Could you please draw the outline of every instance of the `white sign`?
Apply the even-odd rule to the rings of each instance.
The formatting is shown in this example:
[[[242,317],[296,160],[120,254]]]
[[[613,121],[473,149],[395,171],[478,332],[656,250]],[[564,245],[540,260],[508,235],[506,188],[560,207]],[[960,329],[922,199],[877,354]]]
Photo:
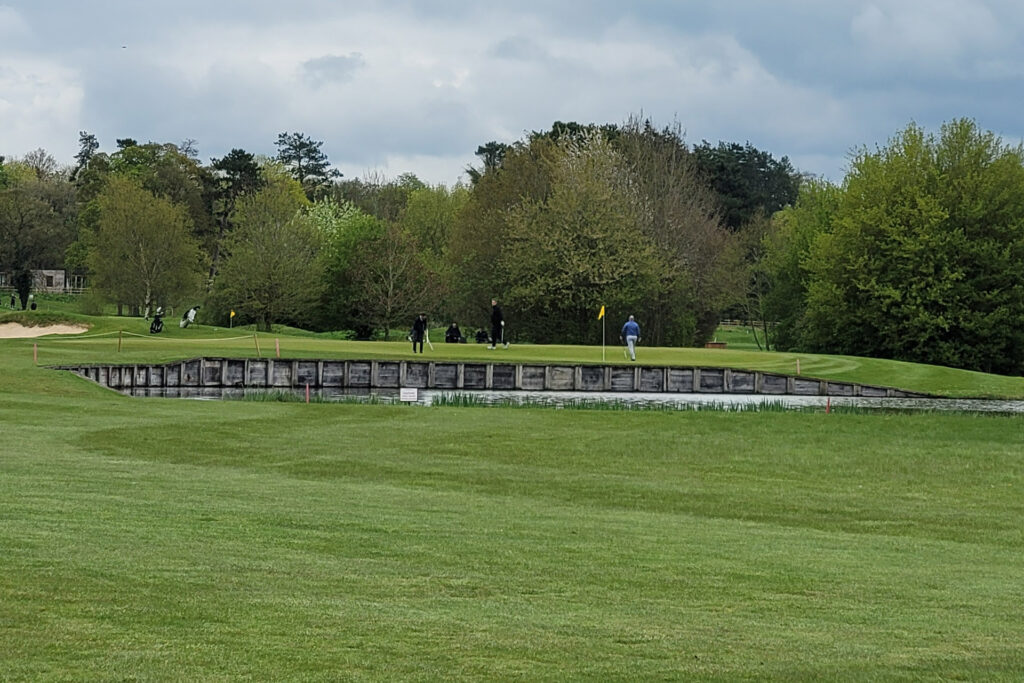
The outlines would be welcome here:
[[[418,399],[418,388],[400,388],[400,401],[405,402],[416,402]]]

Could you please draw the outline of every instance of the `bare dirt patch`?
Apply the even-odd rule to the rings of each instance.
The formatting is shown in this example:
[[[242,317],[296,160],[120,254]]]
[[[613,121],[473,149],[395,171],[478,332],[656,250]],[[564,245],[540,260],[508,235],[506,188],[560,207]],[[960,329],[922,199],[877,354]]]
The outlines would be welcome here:
[[[65,325],[25,326],[18,323],[2,323],[0,326],[0,339],[29,338],[57,334],[78,334],[87,331],[88,327],[77,325]]]

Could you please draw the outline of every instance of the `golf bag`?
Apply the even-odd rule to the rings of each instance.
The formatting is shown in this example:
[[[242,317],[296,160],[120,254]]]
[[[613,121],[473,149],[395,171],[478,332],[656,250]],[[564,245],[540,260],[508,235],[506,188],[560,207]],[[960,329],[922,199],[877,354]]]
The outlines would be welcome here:
[[[187,328],[190,324],[194,323],[199,306],[194,307],[189,309],[183,316],[179,324],[180,328]]]
[[[156,334],[162,332],[163,328],[163,324],[162,315],[158,313],[154,317],[151,323],[150,328],[150,334]]]

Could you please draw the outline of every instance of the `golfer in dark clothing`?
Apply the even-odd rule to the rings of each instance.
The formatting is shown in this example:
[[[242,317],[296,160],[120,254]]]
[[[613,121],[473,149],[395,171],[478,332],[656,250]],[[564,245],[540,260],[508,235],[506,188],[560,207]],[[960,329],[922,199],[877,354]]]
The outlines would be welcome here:
[[[445,334],[445,339],[446,343],[461,343],[465,341],[460,329],[456,323],[452,322]]]
[[[503,332],[505,324],[502,311],[498,305],[497,300],[492,299],[491,303],[492,307],[491,320],[491,343],[488,348],[493,350],[498,343],[503,343],[504,347],[508,349],[508,342],[504,340],[504,334]]]
[[[413,352],[416,353],[417,343],[419,346],[419,352],[423,354],[423,345],[425,336],[427,329],[427,318],[425,313],[421,313],[414,321],[410,336],[412,342]]]

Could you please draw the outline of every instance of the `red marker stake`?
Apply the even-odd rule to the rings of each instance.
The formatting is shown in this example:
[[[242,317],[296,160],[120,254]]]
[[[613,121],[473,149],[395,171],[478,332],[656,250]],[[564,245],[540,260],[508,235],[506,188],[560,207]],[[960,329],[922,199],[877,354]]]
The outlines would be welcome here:
[[[308,404],[310,401],[310,387],[309,383],[306,383],[306,403]]]
[[[279,338],[275,338],[276,354],[277,357],[280,358],[280,349]]]
[[[34,364],[38,364],[38,354],[37,345],[35,342],[33,345],[33,356]]]
[[[827,398],[826,407],[826,414],[829,414],[830,412],[830,397]]]

